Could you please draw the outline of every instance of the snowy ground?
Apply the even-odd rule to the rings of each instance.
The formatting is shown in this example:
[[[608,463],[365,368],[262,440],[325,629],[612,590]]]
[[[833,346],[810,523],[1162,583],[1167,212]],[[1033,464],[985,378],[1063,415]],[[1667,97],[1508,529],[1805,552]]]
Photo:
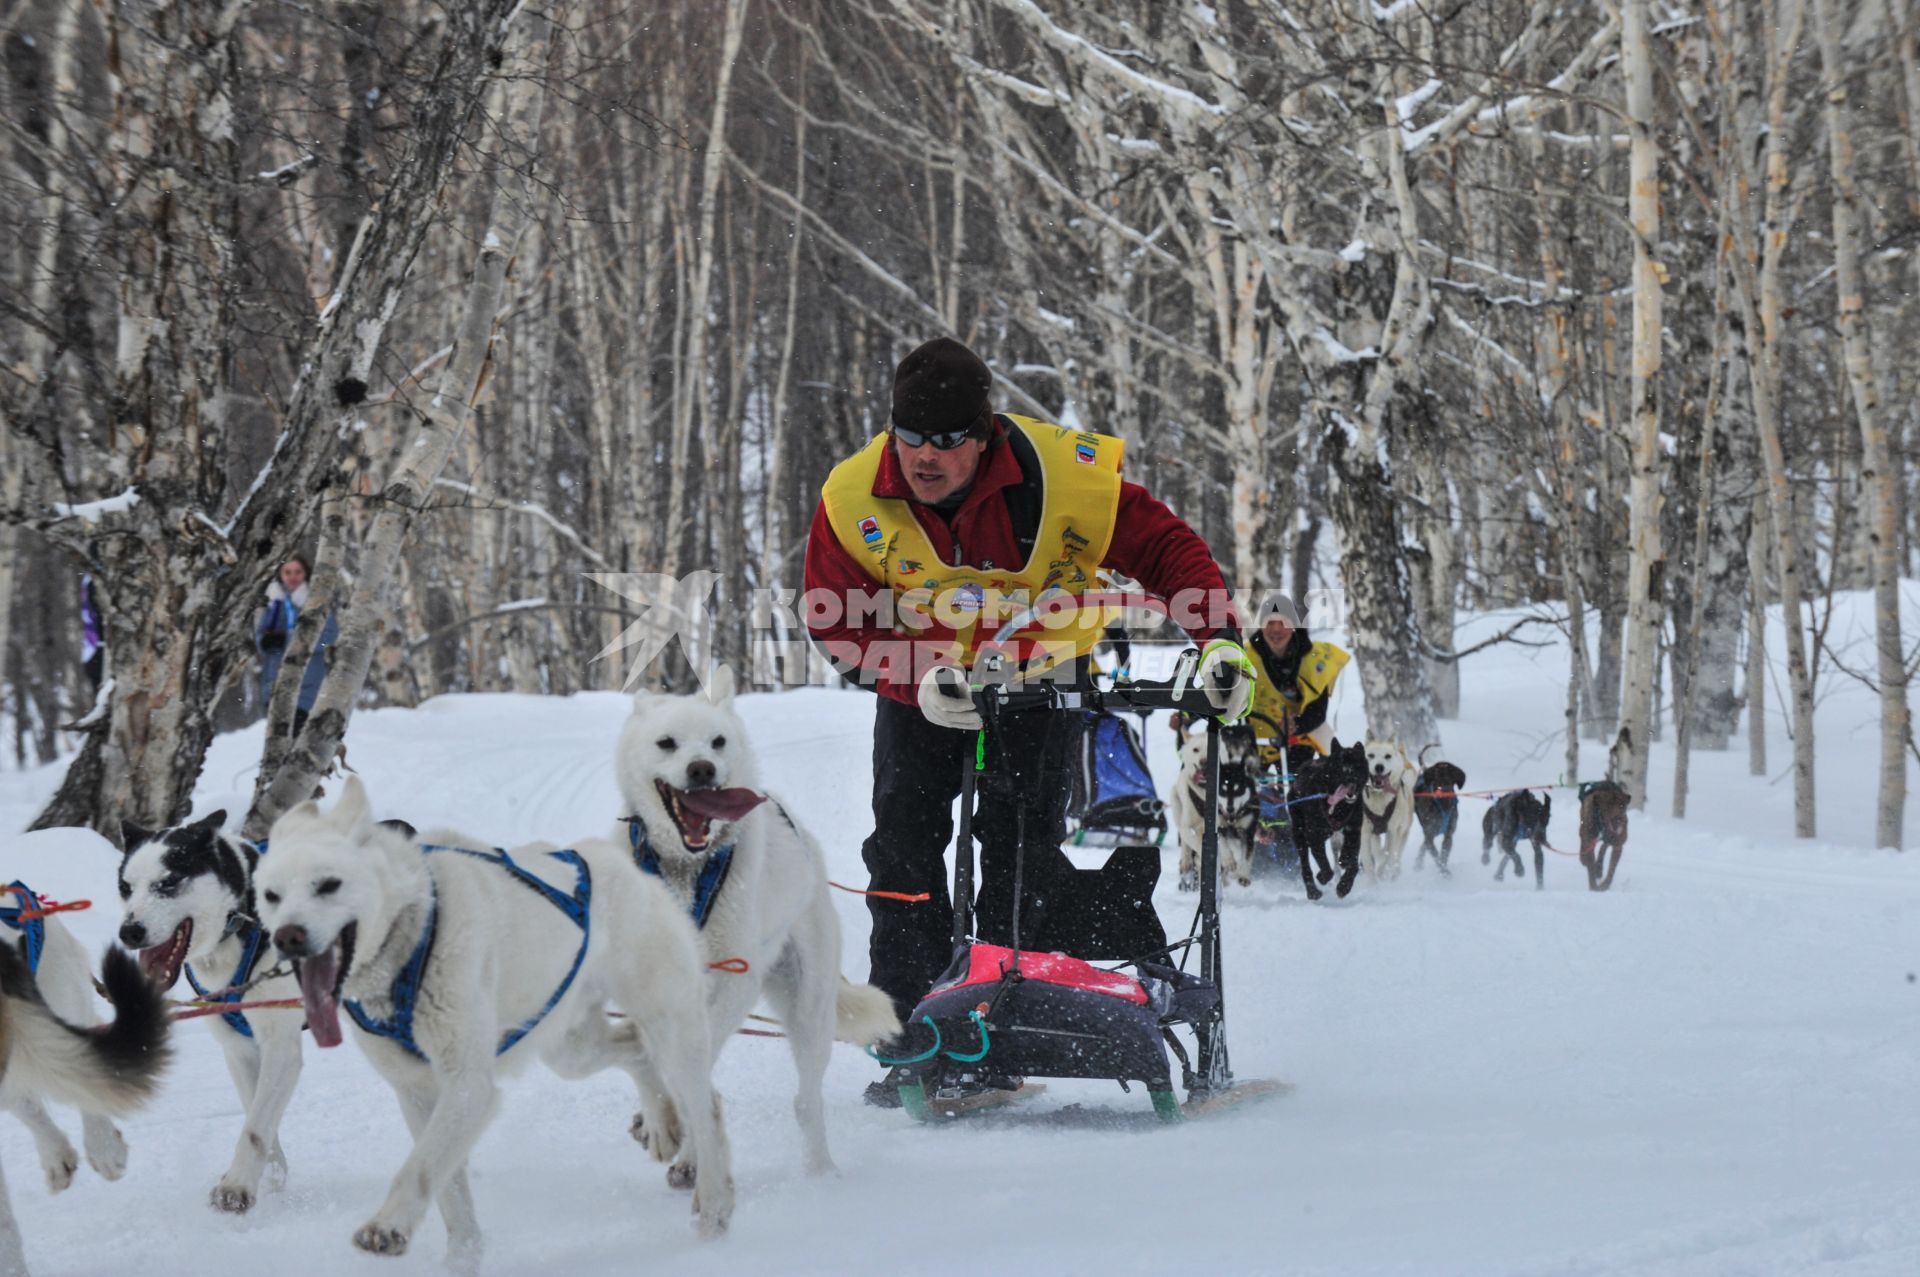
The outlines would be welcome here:
[[[1549,857],[1547,890],[1490,880],[1477,855],[1478,802],[1466,802],[1452,881],[1414,873],[1338,907],[1312,907],[1277,882],[1228,895],[1227,965],[1235,1068],[1296,1084],[1286,1096],[1184,1129],[1096,1130],[1045,1123],[1046,1111],[1074,1101],[1143,1112],[1144,1096],[1062,1081],[1019,1112],[959,1129],[923,1129],[858,1101],[875,1066],[843,1047],[829,1076],[829,1115],[839,1175],[802,1176],[783,1045],[740,1037],[721,1062],[741,1200],[730,1236],[702,1245],[678,1196],[626,1135],[630,1093],[623,1077],[566,1085],[536,1067],[516,1079],[473,1162],[490,1272],[1043,1273],[1289,1272],[1746,1274],[1920,1273],[1920,857],[1867,851],[1876,760],[1870,696],[1839,681],[1821,707],[1821,842],[1792,841],[1790,783],[1748,778],[1745,751],[1696,758],[1693,820],[1638,816],[1615,891],[1590,896],[1576,861]],[[126,1127],[134,1154],[126,1180],[110,1186],[86,1169],[63,1196],[48,1198],[25,1130],[0,1120],[0,1153],[39,1273],[418,1272],[438,1267],[445,1234],[431,1220],[402,1261],[360,1257],[347,1238],[377,1205],[408,1144],[393,1100],[354,1046],[313,1051],[282,1130],[293,1177],[244,1220],[215,1215],[204,1203],[239,1134],[239,1107],[209,1033],[190,1024],[162,1099]],[[562,700],[461,696],[355,718],[350,753],[382,813],[459,826],[500,842],[603,831],[618,811],[610,755],[626,703],[605,693]],[[819,835],[842,882],[860,880],[872,701],[860,694],[813,690],[743,702],[769,783]],[[1504,647],[1475,658],[1466,671],[1464,720],[1444,725],[1447,749],[1475,787],[1554,780],[1563,655]],[[97,948],[116,925],[111,857],[90,836],[62,830],[13,840],[0,876],[99,904],[72,925]],[[195,811],[244,805],[259,729],[215,743]],[[0,819],[21,828],[54,775],[0,775]],[[841,896],[849,973],[864,974],[865,911]],[[1552,842],[1575,844],[1573,796],[1556,794]],[[1671,754],[1656,750],[1653,814],[1667,811]],[[1171,736],[1157,723],[1148,739],[1156,769],[1169,769]],[[1168,874],[1161,911],[1176,926],[1189,915]],[[1789,747],[1776,725],[1773,760],[1784,771]]]

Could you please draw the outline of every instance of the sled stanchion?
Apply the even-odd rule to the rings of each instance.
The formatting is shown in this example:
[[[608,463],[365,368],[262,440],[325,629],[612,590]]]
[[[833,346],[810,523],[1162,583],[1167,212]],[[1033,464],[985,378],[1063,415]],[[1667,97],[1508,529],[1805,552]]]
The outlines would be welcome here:
[[[954,921],[952,936],[953,947],[957,950],[965,945],[972,931],[974,851],[971,829],[977,774],[984,766],[985,730],[984,725],[976,735],[974,756],[970,763],[963,763],[959,821],[956,843],[952,908]]]
[[[1209,717],[1207,729],[1207,784],[1201,849],[1199,918],[1200,930],[1200,977],[1214,986],[1218,996],[1215,1004],[1196,1028],[1197,1046],[1197,1084],[1209,1090],[1231,1077],[1227,1071],[1222,1028],[1224,1017],[1224,993],[1218,913],[1218,880],[1219,720]]]

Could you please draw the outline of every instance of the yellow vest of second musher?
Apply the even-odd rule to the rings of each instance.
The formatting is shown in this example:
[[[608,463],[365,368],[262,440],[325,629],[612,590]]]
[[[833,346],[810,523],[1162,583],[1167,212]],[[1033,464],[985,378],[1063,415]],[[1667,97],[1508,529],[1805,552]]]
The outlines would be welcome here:
[[[1326,755],[1331,734],[1325,723],[1313,733],[1284,742],[1278,739],[1280,725],[1290,721],[1288,715],[1296,717],[1310,704],[1327,694],[1350,658],[1347,652],[1331,643],[1315,641],[1302,657],[1297,677],[1299,695],[1290,697],[1271,678],[1263,660],[1255,653],[1249,652],[1256,679],[1250,717],[1264,762],[1276,762],[1282,757],[1282,745],[1297,741],[1312,745],[1318,754]]]
[[[952,657],[970,666],[978,647],[1031,601],[1041,601],[1043,614],[1015,632],[1017,637],[1047,643],[1047,656],[1027,668],[1029,674],[1086,653],[1101,637],[1110,613],[1099,605],[1082,605],[1080,596],[1097,587],[1096,572],[1110,547],[1121,488],[1122,440],[1010,414],[1000,416],[1031,443],[1041,468],[1041,510],[1029,559],[1018,568],[983,569],[943,562],[905,499],[876,497],[872,490],[890,439],[885,433],[831,471],[821,493],[828,519],[840,544],[877,582],[895,591],[896,629],[913,633],[932,621],[955,632]]]

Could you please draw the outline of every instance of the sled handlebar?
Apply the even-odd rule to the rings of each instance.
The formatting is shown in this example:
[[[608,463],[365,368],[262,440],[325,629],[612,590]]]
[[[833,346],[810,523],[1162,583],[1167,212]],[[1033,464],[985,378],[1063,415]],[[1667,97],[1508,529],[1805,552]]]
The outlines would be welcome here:
[[[1196,677],[1198,653],[1191,650],[1183,654],[1172,678],[1163,681],[1120,679],[1104,685],[1092,681],[1044,679],[1020,681],[1018,663],[996,651],[984,654],[970,673],[973,702],[983,712],[1092,709],[1119,710],[1172,709],[1198,717],[1218,717],[1218,713]]]

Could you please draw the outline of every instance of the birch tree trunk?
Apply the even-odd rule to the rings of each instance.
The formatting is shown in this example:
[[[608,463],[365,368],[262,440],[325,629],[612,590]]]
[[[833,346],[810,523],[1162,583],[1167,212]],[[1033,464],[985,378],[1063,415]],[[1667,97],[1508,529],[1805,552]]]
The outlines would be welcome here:
[[[491,370],[492,340],[517,243],[530,218],[534,170],[540,157],[539,132],[549,25],[544,17],[515,10],[501,59],[502,105],[496,161],[502,172],[469,286],[454,347],[398,465],[382,493],[384,503],[367,537],[359,576],[340,622],[334,659],[303,730],[275,771],[262,767],[243,832],[248,838],[262,838],[281,813],[307,798],[322,770],[332,762],[370,668],[400,555],[416,512],[423,506],[469,418]]]
[[[1822,60],[1832,193],[1831,209],[1839,323],[1846,373],[1861,438],[1863,482],[1867,497],[1881,717],[1881,750],[1876,846],[1901,849],[1906,792],[1906,747],[1910,721],[1900,617],[1900,548],[1896,470],[1872,364],[1860,252],[1860,194],[1855,175],[1847,80],[1849,65],[1843,53],[1832,0],[1812,0]]]
[[[1630,747],[1620,780],[1630,792],[1634,808],[1644,808],[1652,730],[1653,688],[1658,649],[1664,561],[1661,544],[1661,485],[1659,376],[1661,363],[1663,265],[1657,259],[1660,231],[1660,147],[1654,133],[1653,61],[1648,24],[1649,0],[1625,0],[1621,36],[1622,67],[1626,86],[1626,120],[1630,141],[1629,215],[1634,249],[1631,409],[1632,473],[1630,484],[1628,619],[1621,737]]]
[[[721,194],[721,178],[727,155],[727,130],[731,81],[740,48],[748,0],[727,0],[724,30],[702,165],[694,264],[682,314],[688,324],[685,366],[678,380],[682,396],[674,406],[666,523],[668,534],[666,574],[677,577],[686,568],[680,556],[687,511],[688,458],[697,419],[702,428],[711,427],[712,409],[707,369],[712,276],[722,246],[715,240],[715,222]]]

